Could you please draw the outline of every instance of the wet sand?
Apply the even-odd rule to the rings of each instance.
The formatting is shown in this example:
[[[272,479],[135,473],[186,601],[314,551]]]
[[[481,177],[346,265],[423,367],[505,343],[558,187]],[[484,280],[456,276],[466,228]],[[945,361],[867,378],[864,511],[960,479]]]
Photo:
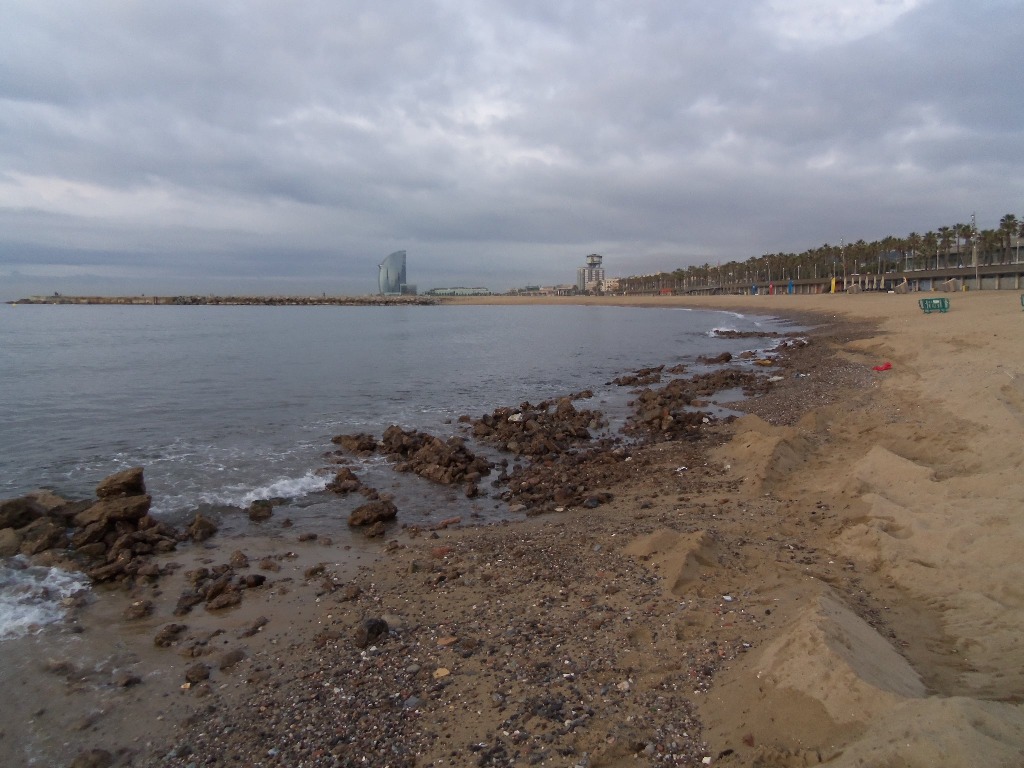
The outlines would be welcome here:
[[[218,539],[166,556],[183,564],[174,577],[131,594],[113,591],[79,612],[80,633],[23,641],[50,645],[35,654],[53,661],[4,681],[2,762],[81,765],[507,765],[950,766],[1022,764],[1024,745],[1021,548],[1024,543],[1024,359],[1021,354],[1022,309],[1017,291],[952,294],[950,313],[923,315],[914,295],[706,297],[590,301],[655,306],[693,306],[792,316],[814,326],[809,347],[793,352],[771,393],[740,405],[749,415],[712,429],[704,440],[651,444],[606,478],[610,502],[513,523],[418,532],[395,529],[382,544],[368,544],[359,561],[286,531],[277,539]],[[228,562],[235,550],[245,552],[253,572],[267,556],[280,567],[237,608],[171,615],[186,570]],[[170,621],[188,625],[170,646],[155,648],[152,638]],[[129,622],[123,609],[138,599],[154,600],[153,615]],[[390,631],[376,639],[358,636],[366,618],[383,618]],[[208,666],[209,679],[187,682],[185,672],[198,662]]]

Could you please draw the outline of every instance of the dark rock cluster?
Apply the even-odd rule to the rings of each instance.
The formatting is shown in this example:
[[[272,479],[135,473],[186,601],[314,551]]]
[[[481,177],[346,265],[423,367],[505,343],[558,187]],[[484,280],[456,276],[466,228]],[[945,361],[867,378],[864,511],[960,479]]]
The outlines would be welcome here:
[[[606,487],[624,472],[629,453],[621,447],[613,448],[609,441],[586,450],[562,453],[551,460],[518,466],[501,481],[508,486],[501,497],[513,503],[522,505],[523,511],[529,516],[567,507],[594,508],[611,500],[611,494],[599,488]]]
[[[660,383],[662,372],[666,369],[664,365],[654,367],[644,368],[622,376],[617,377],[610,383],[620,386],[647,386],[653,384]]]
[[[467,486],[467,495],[475,495],[475,488],[480,479],[491,472],[491,463],[474,454],[467,448],[463,439],[457,436],[444,440],[425,432],[405,430],[394,424],[384,432],[381,443],[381,450],[391,459],[397,462],[395,469],[399,471],[410,471],[433,482],[444,485],[463,484]]]
[[[730,389],[741,389],[748,396],[767,391],[768,383],[764,377],[752,372],[733,369],[722,369],[684,379],[675,379],[659,389],[646,389],[640,392],[632,404],[634,413],[624,429],[628,433],[659,441],[699,437],[702,426],[716,420],[709,412],[698,410],[706,404],[706,399],[717,392]]]
[[[54,563],[64,561],[84,572],[94,582],[120,581],[159,576],[159,569],[149,562],[150,555],[172,551],[188,536],[148,515],[152,498],[146,493],[142,468],[135,467],[112,475],[97,485],[95,502],[71,502],[44,490],[0,503],[0,557],[19,553]]]
[[[463,438],[456,436],[443,440],[426,432],[403,429],[395,424],[385,430],[379,443],[370,435],[363,433],[335,436],[331,441],[349,453],[364,456],[379,452],[394,462],[395,471],[411,472],[432,482],[443,485],[463,485],[467,496],[477,496],[480,479],[489,474],[492,468],[491,463],[468,449]],[[328,490],[341,494],[359,490],[368,495],[372,503],[379,500],[376,493],[364,488],[359,479],[350,469],[342,468],[327,486]],[[362,525],[378,521],[354,522],[350,519],[351,525]]]
[[[196,605],[205,604],[206,610],[215,611],[239,605],[242,601],[243,590],[262,587],[266,580],[266,576],[254,573],[239,573],[240,569],[248,567],[248,561],[235,565],[228,563],[217,565],[211,568],[203,567],[186,572],[187,589],[180,596],[174,611],[175,616],[181,616],[190,612]]]
[[[517,455],[535,457],[560,454],[592,439],[591,431],[607,425],[603,414],[596,410],[577,410],[572,400],[593,396],[589,391],[575,396],[543,401],[535,406],[526,401],[517,408],[501,407],[471,423],[474,437],[499,449]]]

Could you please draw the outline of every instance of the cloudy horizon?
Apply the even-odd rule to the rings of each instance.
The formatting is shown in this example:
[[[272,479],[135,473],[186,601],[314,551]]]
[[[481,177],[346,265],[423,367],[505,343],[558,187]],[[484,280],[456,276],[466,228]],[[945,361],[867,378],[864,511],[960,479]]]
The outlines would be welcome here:
[[[792,0],[577,2],[435,0],[381,4],[311,0],[297,4],[195,0],[53,4],[10,0],[0,37],[0,299],[38,293],[370,293],[376,291],[376,266],[390,251],[408,251],[408,279],[422,290],[449,285],[480,285],[501,291],[524,285],[570,283],[587,253],[602,253],[609,276],[632,275],[851,241],[926,231],[976,218],[980,228],[994,228],[1006,212],[1024,219],[1021,144],[1024,110],[1016,79],[1024,68],[1024,3],[1010,0]]]

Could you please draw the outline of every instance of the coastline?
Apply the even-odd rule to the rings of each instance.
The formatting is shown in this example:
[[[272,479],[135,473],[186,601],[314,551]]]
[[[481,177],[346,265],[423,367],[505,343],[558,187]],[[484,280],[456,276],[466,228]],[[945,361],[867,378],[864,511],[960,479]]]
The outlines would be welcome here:
[[[103,713],[78,729],[68,728],[56,700],[37,716],[36,728],[56,730],[75,750],[104,749],[115,765],[146,765],[359,764],[360,750],[400,748],[378,765],[584,765],[689,764],[785,766],[795,764],[1018,765],[1024,741],[1021,652],[1015,642],[1024,623],[1016,554],[1024,538],[1020,519],[1024,372],[1019,356],[1020,306],[1015,291],[955,295],[947,315],[922,315],[912,295],[656,297],[543,302],[710,308],[793,317],[814,328],[808,350],[795,353],[782,386],[740,407],[752,414],[717,430],[708,456],[688,441],[653,444],[636,457],[633,473],[616,481],[609,504],[488,527],[400,533],[381,555],[355,573],[337,571],[325,549],[284,538],[265,554],[282,556],[277,588],[230,615],[189,617],[191,644],[154,650],[152,634],[169,619],[159,608],[177,594],[174,582],[161,583],[154,618],[130,624],[117,621],[121,604],[140,595],[113,594],[101,617],[83,611],[85,640],[101,626],[120,626],[103,642],[127,645],[135,667],[149,669],[141,684],[123,688],[76,679],[59,664],[48,674],[66,689],[67,718],[99,691]],[[211,662],[234,649],[244,658],[213,673],[207,683],[182,689],[182,670],[197,659]],[[186,556],[213,565],[257,543],[214,538]],[[368,616],[385,617],[393,633],[377,645],[355,647],[351,633]],[[271,621],[245,640],[237,637],[262,609]],[[544,300],[490,297],[444,303],[540,303]]]

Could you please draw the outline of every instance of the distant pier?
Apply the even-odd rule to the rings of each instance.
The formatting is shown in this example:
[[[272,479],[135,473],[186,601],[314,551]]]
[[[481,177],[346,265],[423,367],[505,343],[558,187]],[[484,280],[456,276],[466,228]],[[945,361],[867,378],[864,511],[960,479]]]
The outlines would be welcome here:
[[[410,296],[383,296],[379,295],[355,296],[229,296],[203,295],[155,296],[72,296],[55,294],[46,296],[34,296],[6,302],[13,305],[124,305],[203,306],[207,305],[230,306],[385,306],[408,305],[434,305],[440,303],[432,297]]]

